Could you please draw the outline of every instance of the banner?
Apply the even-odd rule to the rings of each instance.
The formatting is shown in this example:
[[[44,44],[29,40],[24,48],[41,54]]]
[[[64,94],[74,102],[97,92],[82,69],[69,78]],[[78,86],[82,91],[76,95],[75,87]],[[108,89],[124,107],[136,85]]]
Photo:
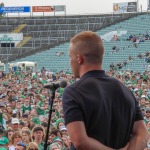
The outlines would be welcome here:
[[[128,2],[127,11],[128,12],[136,12],[137,10],[137,2]]]
[[[0,13],[23,13],[30,12],[30,7],[28,6],[19,6],[17,7],[0,7]]]
[[[116,13],[120,13],[133,12],[137,11],[137,2],[125,2],[123,3],[114,3],[113,6],[113,12]]]
[[[1,33],[0,36],[0,47],[14,47],[18,44],[23,40],[23,33]]]
[[[113,12],[116,13],[122,13],[127,12],[127,8],[128,2],[124,2],[126,3],[114,3],[113,6]]]
[[[54,9],[50,6],[32,6],[32,12],[52,12],[53,10]]]
[[[150,0],[147,0],[147,10],[150,10]]]
[[[54,11],[65,11],[66,10],[66,6],[64,5],[54,5],[56,6],[52,6],[54,7]]]
[[[6,34],[0,34],[0,41],[12,41],[13,39],[13,37],[10,37]]]

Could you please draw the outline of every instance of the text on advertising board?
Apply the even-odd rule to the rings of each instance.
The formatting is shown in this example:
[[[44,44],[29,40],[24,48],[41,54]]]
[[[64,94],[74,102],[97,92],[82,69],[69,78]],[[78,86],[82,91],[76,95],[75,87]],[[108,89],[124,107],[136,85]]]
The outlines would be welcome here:
[[[0,7],[0,13],[17,13],[26,12],[30,12],[30,7],[28,6],[24,6],[20,7]]]
[[[32,6],[32,12],[52,12],[51,6]]]

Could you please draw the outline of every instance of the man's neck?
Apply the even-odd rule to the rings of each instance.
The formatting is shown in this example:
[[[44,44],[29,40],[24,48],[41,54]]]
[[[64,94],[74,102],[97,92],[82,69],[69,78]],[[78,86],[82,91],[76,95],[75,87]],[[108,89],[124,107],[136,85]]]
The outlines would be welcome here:
[[[84,66],[80,68],[80,72],[79,76],[81,77],[86,73],[93,70],[102,70],[102,67],[97,65],[93,65],[89,66],[87,65],[85,66]]]
[[[29,107],[29,104],[26,105],[24,104],[25,107]]]
[[[38,145],[39,144],[43,141],[40,139],[35,139],[35,141]]]

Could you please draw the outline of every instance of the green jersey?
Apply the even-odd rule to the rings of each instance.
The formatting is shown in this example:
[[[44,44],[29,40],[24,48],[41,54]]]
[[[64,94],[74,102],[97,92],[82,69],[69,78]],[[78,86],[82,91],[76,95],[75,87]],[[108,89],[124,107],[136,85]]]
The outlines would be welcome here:
[[[32,111],[31,110],[31,106],[30,105],[26,107],[26,106],[23,105],[21,108],[21,110],[24,114],[26,110]]]
[[[37,106],[36,110],[39,116],[40,115],[44,115],[45,114],[45,110],[43,110],[38,107]],[[41,101],[37,104],[41,107],[44,107],[44,103]]]

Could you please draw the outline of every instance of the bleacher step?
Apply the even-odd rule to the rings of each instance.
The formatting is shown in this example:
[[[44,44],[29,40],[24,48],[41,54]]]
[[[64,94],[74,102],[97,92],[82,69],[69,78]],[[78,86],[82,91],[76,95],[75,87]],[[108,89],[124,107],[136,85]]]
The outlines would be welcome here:
[[[22,25],[18,25],[12,32],[13,33],[18,33],[24,28],[28,25],[26,24],[20,24]]]
[[[22,42],[21,40],[20,44],[19,42],[16,47],[19,48],[26,44],[32,37],[30,36],[26,37],[25,36]]]

